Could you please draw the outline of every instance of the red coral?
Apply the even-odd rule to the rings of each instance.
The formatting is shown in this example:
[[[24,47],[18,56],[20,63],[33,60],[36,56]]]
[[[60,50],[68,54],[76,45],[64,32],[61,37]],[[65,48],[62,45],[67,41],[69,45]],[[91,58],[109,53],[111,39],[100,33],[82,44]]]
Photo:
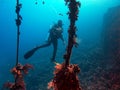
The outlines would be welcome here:
[[[13,83],[8,82],[4,84],[4,87],[9,88],[11,89],[14,85],[14,83]]]
[[[33,66],[29,64],[27,64],[23,66],[23,70],[25,74],[28,74],[28,70],[31,69],[33,69]]]
[[[79,69],[78,65],[70,65],[67,67],[66,68],[64,62],[63,64],[59,64],[57,62],[55,67],[56,69],[54,73],[55,74],[54,79],[50,82],[48,84],[48,89],[53,88],[53,90],[82,90],[80,86],[80,85],[77,74],[80,72],[80,67]]]
[[[11,72],[14,76],[15,80],[15,83],[12,83],[8,82],[4,84],[4,87],[9,88],[11,90],[26,90],[26,88],[25,83],[23,77],[24,79],[23,75],[28,73],[28,70],[32,68],[33,68],[33,66],[28,64],[24,65],[24,66],[20,64],[18,64],[18,65],[14,67],[11,71]]]

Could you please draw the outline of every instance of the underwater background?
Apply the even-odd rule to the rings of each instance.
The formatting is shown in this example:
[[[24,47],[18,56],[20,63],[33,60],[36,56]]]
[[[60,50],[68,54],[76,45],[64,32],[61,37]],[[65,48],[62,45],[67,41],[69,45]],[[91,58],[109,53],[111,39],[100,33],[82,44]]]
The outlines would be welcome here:
[[[19,62],[23,64],[24,64],[28,63],[33,65],[35,69],[31,70],[30,70],[29,74],[25,76],[25,83],[26,81],[27,90],[47,90],[47,85],[49,81],[53,78],[54,65],[50,60],[52,53],[53,48],[52,45],[49,47],[38,50],[30,59],[26,60],[23,57],[26,52],[32,48],[45,42],[50,27],[60,19],[62,20],[64,25],[63,26],[64,31],[63,35],[65,39],[66,43],[68,38],[67,36],[67,32],[69,25],[69,21],[68,16],[66,13],[68,12],[68,8],[65,4],[64,0],[20,0],[20,3],[22,3],[22,7],[20,13],[23,19],[20,28],[20,39]],[[96,78],[101,76],[102,71],[98,71],[104,69],[104,73],[106,69],[106,67],[109,72],[108,68],[111,68],[111,63],[108,64],[109,61],[106,60],[106,55],[104,52],[103,43],[104,45],[103,39],[105,34],[104,23],[104,17],[108,10],[111,8],[115,7],[120,6],[120,0],[77,0],[81,2],[81,6],[76,24],[78,30],[77,31],[77,35],[80,41],[79,46],[78,48],[73,48],[73,50],[71,58],[71,63],[78,64],[81,69],[81,71],[79,75],[81,86],[84,90],[120,90],[120,81],[117,83],[119,88],[115,89],[110,88],[112,84],[111,85],[107,85],[102,82],[107,79],[101,80]],[[16,17],[15,8],[16,4],[16,0],[0,0],[0,55],[0,88],[2,88],[3,84],[8,81],[14,82],[14,78],[12,74],[10,73],[10,69],[13,68],[16,63],[16,42],[17,30],[15,22]],[[66,45],[63,45],[61,41],[59,40],[58,50],[57,53],[56,60],[60,63],[64,62],[63,58],[64,52],[65,54]],[[119,80],[120,79],[120,72],[119,74],[117,73],[119,76],[117,76]],[[95,87],[96,81],[98,85],[99,86],[96,86]],[[120,21],[118,24],[120,25]],[[120,13],[120,8],[119,11]],[[92,76],[97,76],[95,77]],[[97,80],[99,81],[98,83]]]

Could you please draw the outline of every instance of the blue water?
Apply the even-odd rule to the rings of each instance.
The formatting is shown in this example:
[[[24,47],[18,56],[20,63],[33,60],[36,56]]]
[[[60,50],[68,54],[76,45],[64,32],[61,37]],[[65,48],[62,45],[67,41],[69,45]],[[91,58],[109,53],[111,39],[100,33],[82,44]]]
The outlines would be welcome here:
[[[23,57],[24,53],[28,50],[36,46],[37,45],[42,44],[45,40],[47,36],[48,30],[51,28],[49,27],[58,21],[59,19],[63,20],[64,26],[63,25],[64,30],[63,37],[64,35],[66,42],[67,40],[67,30],[69,26],[69,20],[67,15],[66,14],[68,10],[67,6],[65,6],[65,4],[64,0],[21,0],[19,1],[22,3],[22,7],[20,13],[23,19],[20,28],[20,48],[19,61],[22,63],[29,63],[37,65],[36,63],[37,63],[41,66],[42,70],[41,68],[39,72],[43,72],[44,71],[44,67],[42,66],[44,62],[44,59],[46,59],[45,61],[50,63],[50,59],[52,52],[52,46],[48,47],[49,48],[42,49],[36,53],[33,57],[31,57],[30,61],[25,61]],[[15,12],[16,0],[0,0],[0,61],[1,59],[0,66],[0,86],[2,86],[2,84],[8,80],[13,80],[13,76],[8,74],[10,74],[9,70],[15,65],[16,53],[16,35],[17,29],[15,24],[16,14]],[[76,25],[78,29],[77,34],[80,40],[80,46],[77,48],[80,48],[85,45],[87,47],[94,46],[100,44],[101,40],[101,37],[103,17],[105,13],[110,7],[114,7],[115,6],[120,5],[120,0],[80,0],[82,5],[80,9],[78,21],[77,20]],[[65,52],[65,46],[63,46],[61,41],[59,41],[59,45],[58,49],[57,58],[61,63],[62,61],[62,56]],[[59,13],[63,13],[63,16],[60,16]],[[42,1],[46,2],[43,5]],[[51,66],[47,65],[52,68],[52,63]],[[40,85],[43,82],[39,82]],[[35,4],[36,1],[39,3]],[[33,71],[29,72],[32,73],[32,72]]]

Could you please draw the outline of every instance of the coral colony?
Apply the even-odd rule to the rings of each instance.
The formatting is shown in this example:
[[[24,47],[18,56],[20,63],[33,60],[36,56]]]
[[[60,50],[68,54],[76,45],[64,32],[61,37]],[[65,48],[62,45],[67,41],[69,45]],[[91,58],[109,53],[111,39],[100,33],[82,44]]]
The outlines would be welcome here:
[[[8,82],[4,84],[4,87],[9,88],[11,90],[26,90],[26,86],[24,80],[24,75],[27,74],[28,74],[28,70],[33,68],[34,67],[28,64],[24,65],[24,66],[20,64],[18,64],[18,65],[14,67],[11,71],[11,72],[14,76],[15,80],[15,83]]]

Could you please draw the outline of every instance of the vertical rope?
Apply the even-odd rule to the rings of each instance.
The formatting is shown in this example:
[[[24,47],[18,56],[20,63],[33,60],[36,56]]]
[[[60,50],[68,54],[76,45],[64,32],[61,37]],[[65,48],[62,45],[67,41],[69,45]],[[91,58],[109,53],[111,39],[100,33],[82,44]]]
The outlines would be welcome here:
[[[16,45],[17,43],[16,52],[16,67],[17,67],[19,60],[19,41],[20,31],[20,27],[22,18],[20,14],[19,15],[20,9],[22,6],[23,5],[19,3],[19,0],[17,0],[16,5],[16,11],[15,11],[17,15],[16,23],[17,29],[17,41]],[[18,74],[15,79],[15,86],[17,81],[18,76]]]
[[[16,54],[16,66],[17,66],[19,59],[18,61],[19,55],[19,34],[20,30],[19,32],[20,28],[19,30],[19,24],[17,27],[17,47],[16,51],[17,49]],[[17,14],[17,19],[19,19],[19,11]],[[19,4],[19,0],[17,0],[17,3],[16,8]]]
[[[67,6],[68,3],[69,10],[68,15],[69,15],[70,23],[69,29],[68,32],[69,36],[68,37],[68,41],[67,52],[64,56],[66,68],[70,63],[70,58],[72,51],[73,45],[77,42],[73,40],[76,40],[73,38],[76,38],[76,33],[75,35],[76,29],[75,23],[78,17],[79,16],[77,16],[79,11],[78,8],[79,6],[80,8],[81,3],[76,1],[77,0],[65,0]]]
[[[70,25],[68,31],[68,44],[66,52],[64,56],[65,62],[66,63],[60,64],[56,63],[54,74],[54,77],[52,81],[48,83],[48,89],[53,88],[53,90],[82,90],[81,85],[80,87],[80,82],[77,75],[80,71],[80,67],[79,69],[78,65],[74,64],[70,64],[70,59],[72,51],[72,49],[75,44],[76,47],[77,43],[76,39],[77,37],[75,33],[76,31],[75,21],[76,21],[78,16],[77,16],[79,11],[78,10],[78,6],[80,6],[80,2],[78,2],[75,0],[65,0],[66,4],[66,6],[67,4],[69,9],[68,16],[69,14]]]
[[[16,7],[16,11],[17,17],[16,21],[17,31],[17,41],[16,54],[16,67],[18,65],[19,59],[19,42],[20,30],[20,26],[22,17],[20,16],[19,11],[20,13],[20,9],[22,5],[23,4],[19,4],[19,0],[17,0]]]
[[[23,5],[19,3],[19,0],[16,0],[16,10],[15,11],[17,15],[16,23],[17,29],[17,41],[16,45],[17,43],[16,56],[16,65],[11,71],[12,74],[14,75],[15,81],[14,83],[9,82],[5,84],[5,86],[7,89],[14,90],[26,90],[26,86],[24,80],[24,74],[27,74],[29,69],[34,67],[32,67],[32,66],[28,64],[24,65],[24,66],[18,63],[19,61],[19,43],[20,29],[21,22],[22,18],[20,14],[19,13],[22,6]]]

